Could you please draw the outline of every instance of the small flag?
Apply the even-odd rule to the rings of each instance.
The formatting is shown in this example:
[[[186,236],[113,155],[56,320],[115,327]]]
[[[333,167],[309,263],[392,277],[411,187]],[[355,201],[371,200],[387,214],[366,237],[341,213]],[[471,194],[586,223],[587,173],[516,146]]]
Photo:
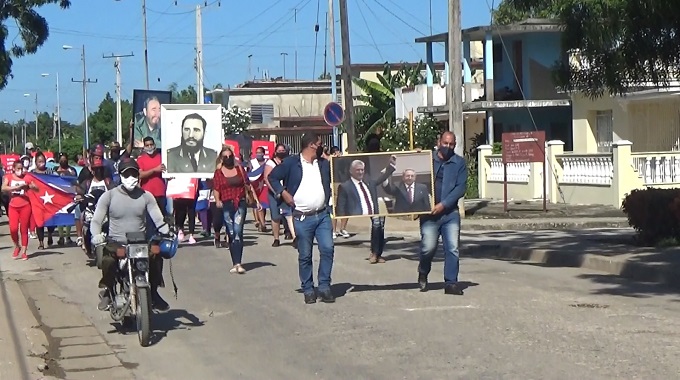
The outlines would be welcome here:
[[[35,184],[38,190],[28,190],[27,194],[31,202],[32,213],[37,225],[46,227],[57,226],[71,226],[75,224],[75,217],[73,212],[75,208],[75,177],[64,177],[45,174],[31,173],[27,173],[25,177],[26,182]]]

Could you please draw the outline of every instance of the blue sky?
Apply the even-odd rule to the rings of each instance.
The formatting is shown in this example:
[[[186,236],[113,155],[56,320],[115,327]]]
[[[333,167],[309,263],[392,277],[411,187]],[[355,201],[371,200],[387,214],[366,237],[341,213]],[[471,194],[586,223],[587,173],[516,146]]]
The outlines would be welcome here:
[[[85,45],[88,77],[99,82],[88,86],[89,113],[95,111],[106,92],[115,93],[114,59],[104,59],[102,55],[134,53],[134,57],[122,59],[122,84],[123,98],[131,99],[133,89],[145,87],[141,0],[72,0],[72,7],[66,11],[54,6],[46,6],[39,11],[50,23],[50,37],[43,47],[34,55],[16,59],[13,68],[14,78],[0,94],[0,120],[14,121],[23,117],[24,110],[30,115],[35,109],[35,96],[37,92],[39,110],[53,112],[56,105],[56,75],[59,74],[62,119],[77,123],[82,122],[82,85],[70,81],[82,79],[81,46]],[[298,62],[298,79],[310,79],[323,73],[327,0],[254,0],[248,1],[222,0],[219,8],[216,3],[202,10],[205,87],[220,83],[233,86],[246,80],[248,75],[248,55],[252,54],[252,72],[268,70],[272,78],[283,74],[282,52],[288,53],[286,61],[286,76],[291,79],[294,74],[294,55],[297,40]],[[413,42],[416,37],[430,34],[430,0],[348,0],[352,63],[374,63],[424,60],[425,46]],[[196,74],[193,68],[195,41],[195,1],[147,0],[147,12],[150,88],[164,90],[174,81],[182,88],[196,84]],[[490,1],[462,0],[463,28],[488,24]],[[447,0],[432,0],[432,30],[435,34],[447,30]],[[317,4],[319,8],[319,30],[316,56],[314,25],[317,21]],[[340,27],[336,20],[337,54],[340,63]],[[11,42],[18,30],[11,20],[8,24]],[[435,51],[435,60],[443,61],[443,47]],[[72,50],[63,50],[62,45],[74,46]],[[293,17],[297,6],[297,24]],[[337,8],[335,18],[340,18]]]

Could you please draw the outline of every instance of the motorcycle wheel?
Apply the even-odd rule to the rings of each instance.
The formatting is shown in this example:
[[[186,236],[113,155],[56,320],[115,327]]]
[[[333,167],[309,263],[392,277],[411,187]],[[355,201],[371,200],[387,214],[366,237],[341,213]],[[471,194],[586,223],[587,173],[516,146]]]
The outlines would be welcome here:
[[[151,310],[150,295],[150,288],[137,288],[137,310],[136,315],[137,331],[140,344],[143,348],[149,346],[151,334],[150,317]]]

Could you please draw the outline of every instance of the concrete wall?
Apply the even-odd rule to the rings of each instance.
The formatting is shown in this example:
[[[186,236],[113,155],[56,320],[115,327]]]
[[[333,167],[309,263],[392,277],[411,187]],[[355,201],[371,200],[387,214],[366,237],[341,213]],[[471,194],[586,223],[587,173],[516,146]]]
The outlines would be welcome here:
[[[320,116],[323,114],[323,109],[332,99],[330,92],[328,94],[312,93],[300,93],[290,94],[282,93],[262,94],[240,95],[233,92],[230,94],[229,107],[236,106],[242,108],[250,108],[252,104],[271,104],[274,108],[274,117]]]

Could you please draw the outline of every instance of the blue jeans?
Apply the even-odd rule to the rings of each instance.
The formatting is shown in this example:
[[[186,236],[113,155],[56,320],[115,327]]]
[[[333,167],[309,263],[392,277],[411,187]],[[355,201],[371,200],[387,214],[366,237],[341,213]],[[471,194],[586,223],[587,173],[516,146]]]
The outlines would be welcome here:
[[[241,200],[238,205],[235,206],[233,202],[225,202],[222,209],[224,221],[228,237],[229,237],[229,248],[233,265],[240,264],[242,263],[243,250],[243,227],[247,213],[245,200]]]
[[[385,217],[371,217],[371,228],[370,237],[371,253],[377,256],[377,257],[381,257],[383,253],[385,245]]]
[[[306,294],[313,293],[314,289],[312,252],[314,238],[316,238],[320,254],[320,258],[318,270],[318,288],[320,292],[330,291],[331,277],[334,255],[334,245],[332,233],[332,223],[330,215],[328,211],[323,211],[318,214],[304,217],[294,216],[294,227],[297,239],[298,248],[299,275],[301,283],[301,289]]]
[[[444,280],[446,285],[452,285],[458,283],[459,265],[460,216],[457,212],[444,220],[444,218],[420,217],[420,224],[421,239],[420,248],[420,260],[418,270],[419,274],[427,276],[431,270],[432,259],[434,258],[438,245],[439,236],[442,237],[444,252]]]

